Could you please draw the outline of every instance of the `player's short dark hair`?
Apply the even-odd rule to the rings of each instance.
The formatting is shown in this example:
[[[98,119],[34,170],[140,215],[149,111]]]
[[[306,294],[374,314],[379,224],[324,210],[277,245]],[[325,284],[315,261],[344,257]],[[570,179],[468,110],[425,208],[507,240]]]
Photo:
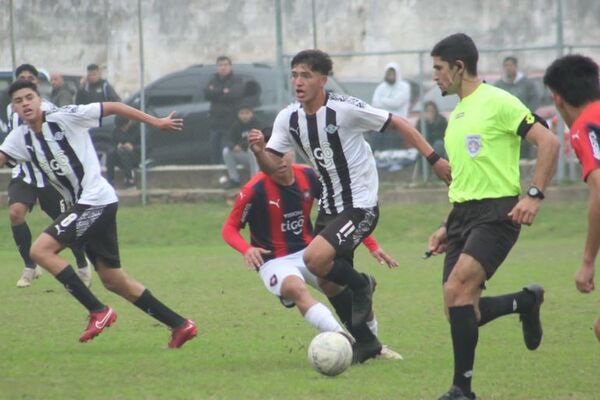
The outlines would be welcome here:
[[[27,71],[34,75],[36,78],[40,75],[38,71],[33,65],[29,64],[21,64],[16,68],[15,72],[15,76],[19,76],[22,72]]]
[[[297,65],[302,64],[306,64],[311,71],[318,72],[324,75],[328,75],[331,73],[333,65],[331,58],[328,54],[320,50],[314,49],[309,50],[304,50],[296,54],[291,61],[291,68]]]
[[[94,63],[92,63],[87,66],[87,70],[88,72],[93,71],[95,71],[100,69],[98,65]]]
[[[503,64],[509,61],[515,64],[516,65],[518,65],[518,59],[514,56],[508,56],[503,59]]]
[[[229,63],[231,66],[232,62],[230,58],[230,57],[224,55],[218,56],[216,61],[217,65],[220,61],[221,62],[225,61]]]
[[[577,54],[565,56],[557,59],[547,68],[543,80],[544,84],[549,87],[551,91],[559,95],[569,104],[575,107],[578,107],[593,101],[600,99],[600,86],[599,67],[591,58]]]
[[[445,38],[438,42],[433,48],[430,54],[433,57],[439,57],[444,61],[448,62],[450,66],[454,66],[457,60],[461,60],[464,64],[467,71],[472,75],[477,75],[478,50],[472,39],[467,35],[463,33],[456,33]]]
[[[20,90],[28,88],[32,90],[39,95],[39,92],[36,84],[32,82],[24,80],[15,80],[10,86],[8,91],[8,95],[11,100],[13,95],[16,91]]]

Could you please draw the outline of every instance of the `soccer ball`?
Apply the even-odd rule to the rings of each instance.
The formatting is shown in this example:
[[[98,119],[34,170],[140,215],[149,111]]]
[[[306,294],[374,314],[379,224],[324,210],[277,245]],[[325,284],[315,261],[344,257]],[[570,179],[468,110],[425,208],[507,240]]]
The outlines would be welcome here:
[[[308,359],[313,368],[323,375],[332,376],[338,375],[345,371],[350,365],[352,361],[352,347],[348,339],[340,333],[336,332],[322,332],[313,338],[308,349]]]

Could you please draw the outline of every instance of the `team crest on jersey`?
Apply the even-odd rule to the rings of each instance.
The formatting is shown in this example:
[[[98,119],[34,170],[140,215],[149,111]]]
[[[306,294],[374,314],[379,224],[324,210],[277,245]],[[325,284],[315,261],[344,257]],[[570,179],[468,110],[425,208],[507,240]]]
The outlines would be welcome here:
[[[64,139],[64,132],[60,131],[58,131],[54,133],[54,136],[55,140],[59,141]]]
[[[475,157],[476,156],[480,153],[481,149],[481,135],[467,135],[465,138],[465,145],[468,153],[471,157]]]
[[[330,124],[325,127],[325,132],[328,134],[333,134],[337,132],[339,127],[333,124]]]

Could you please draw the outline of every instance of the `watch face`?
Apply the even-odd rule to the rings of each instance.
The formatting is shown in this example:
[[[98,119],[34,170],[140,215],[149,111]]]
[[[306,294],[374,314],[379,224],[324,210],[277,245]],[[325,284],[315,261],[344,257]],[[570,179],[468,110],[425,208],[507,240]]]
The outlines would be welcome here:
[[[531,187],[528,192],[529,195],[533,197],[535,197],[539,195],[539,189],[535,188],[536,187]]]

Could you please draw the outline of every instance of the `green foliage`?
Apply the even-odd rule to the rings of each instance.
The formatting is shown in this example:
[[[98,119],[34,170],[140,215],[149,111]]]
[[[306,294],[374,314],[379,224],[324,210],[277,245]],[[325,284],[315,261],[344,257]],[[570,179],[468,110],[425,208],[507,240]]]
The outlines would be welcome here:
[[[92,291],[118,311],[117,323],[87,345],[76,342],[86,323],[86,311],[46,273],[27,290],[14,287],[22,267],[6,222],[1,225],[0,268],[0,399],[366,399],[433,399],[449,388],[452,374],[452,356],[449,329],[442,312],[441,258],[420,260],[428,236],[450,209],[439,205],[385,205],[376,235],[383,247],[400,261],[400,268],[391,271],[376,264],[364,247],[357,252],[357,269],[375,274],[379,283],[375,298],[381,340],[405,356],[404,362],[370,361],[335,378],[326,378],[313,371],[306,360],[307,345],[316,333],[295,310],[286,310],[263,287],[255,272],[245,270],[241,256],[221,242],[220,229],[229,209],[219,204],[181,204],[122,208],[118,218],[123,265],[128,274],[144,283],[162,301],[199,323],[200,336],[179,350],[165,350],[170,333],[167,329],[115,295],[106,291],[95,276]],[[545,204],[535,226],[523,228],[522,236],[507,261],[487,287],[486,296],[519,290],[525,284],[538,281],[548,289],[542,312],[545,334],[541,348],[532,353],[524,348],[518,316],[507,316],[481,329],[474,378],[474,390],[484,399],[597,399],[600,388],[598,374],[599,346],[590,327],[599,313],[597,295],[581,296],[575,289],[572,277],[579,264],[585,236],[585,203]],[[39,233],[49,221],[36,210],[29,221],[34,233]]]

